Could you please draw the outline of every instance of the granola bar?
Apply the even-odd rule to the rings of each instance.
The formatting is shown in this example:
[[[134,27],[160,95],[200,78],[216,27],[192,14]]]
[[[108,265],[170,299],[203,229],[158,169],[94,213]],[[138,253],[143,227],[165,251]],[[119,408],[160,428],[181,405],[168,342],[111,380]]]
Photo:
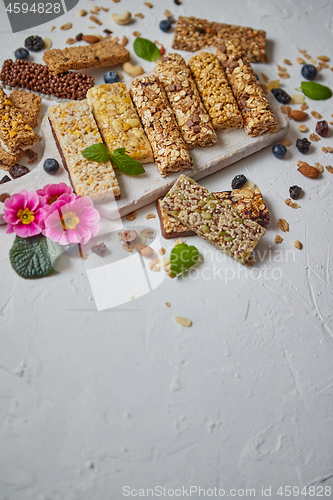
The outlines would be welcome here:
[[[54,49],[46,50],[43,55],[43,59],[50,71],[58,74],[73,69],[78,69],[107,66],[111,66],[129,61],[130,59],[130,53],[124,46],[118,42],[118,36],[111,39],[103,39],[102,41],[89,45],[74,47],[67,47],[64,49]]]
[[[231,60],[225,60],[223,56],[226,53],[227,49],[223,52],[225,45],[218,49],[216,55],[225,67],[226,74],[242,114],[246,133],[252,137],[260,136],[265,133],[274,133],[277,129],[277,121],[271,109],[267,99],[263,91],[249,62],[245,59]]]
[[[172,46],[174,49],[183,50],[194,52],[210,46],[218,46],[225,40],[235,37],[241,40],[243,49],[247,58],[251,62],[261,62],[265,60],[265,44],[266,32],[262,30],[257,30],[247,27],[238,26],[227,24],[214,22],[210,22],[204,19],[199,19],[192,16],[188,17],[180,16],[176,24],[174,38]]]
[[[224,199],[219,199],[211,192],[184,175],[181,175],[163,200],[161,206],[166,212],[185,226],[190,229],[220,250],[228,254],[238,261],[243,264],[247,261],[252,251],[265,232],[265,229],[254,221],[240,217],[239,211],[234,210]]]
[[[101,163],[88,160],[81,154],[84,149],[94,144],[101,143],[102,139],[87,101],[73,101],[48,108],[48,114],[55,139],[65,167],[68,171],[72,185],[77,195],[88,195],[95,199],[97,199],[110,190],[117,199],[120,195],[120,189],[112,166],[110,161]]]
[[[28,148],[37,142],[38,137],[34,132],[32,128],[23,117],[21,111],[15,108],[2,89],[0,87],[0,142],[3,149],[10,154],[16,155],[20,149]]]
[[[14,107],[20,110],[23,117],[29,125],[33,128],[37,127],[38,123],[38,118],[40,111],[42,98],[29,92],[25,91],[14,90],[9,96],[9,98],[12,103]]]
[[[19,150],[17,154],[13,155],[8,153],[0,146],[0,169],[3,170],[8,171],[10,167],[14,166],[20,160],[23,155],[23,150]]]
[[[249,219],[254,221],[261,225],[269,224],[270,216],[261,192],[257,186],[252,187],[254,188],[235,189],[231,191],[215,192],[213,193],[218,199],[222,199],[234,209],[237,210],[242,218]],[[190,231],[185,226],[181,224],[173,217],[167,214],[161,207],[162,199],[157,200],[157,210],[160,220],[162,235],[164,238],[169,239],[179,237],[186,237],[195,235],[194,231]]]
[[[209,146],[214,144],[217,139],[215,132],[210,122],[209,116],[205,110],[195,83],[192,77],[189,69],[184,60],[180,55],[173,53],[169,53],[162,57],[157,63],[155,70],[163,86],[174,113],[184,140],[188,148],[192,148],[198,146]]]
[[[128,91],[126,87],[123,83],[115,83],[96,86],[89,90],[87,94],[87,101],[92,106],[93,112],[95,118],[105,144],[111,152],[118,148],[125,148],[126,154],[142,163],[153,162],[153,154],[151,148],[131,99]]]
[[[131,86],[130,93],[152,148],[157,167],[162,176],[166,176],[170,173],[192,168],[193,161],[189,155],[187,148],[179,130],[177,123],[171,109],[162,85],[157,77],[153,75],[134,80]]]
[[[243,128],[243,123],[242,116],[238,108],[236,100],[233,94],[223,69],[214,55],[205,51],[189,59],[189,65],[203,102],[206,109],[211,119],[213,126],[216,130],[228,128]]]

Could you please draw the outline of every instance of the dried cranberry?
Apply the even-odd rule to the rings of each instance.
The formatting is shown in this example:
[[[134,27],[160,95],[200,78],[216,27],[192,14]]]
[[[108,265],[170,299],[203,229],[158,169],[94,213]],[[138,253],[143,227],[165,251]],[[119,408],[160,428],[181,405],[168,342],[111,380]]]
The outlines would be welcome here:
[[[0,179],[0,184],[3,184],[7,182],[9,182],[12,180],[6,175]]]
[[[327,137],[328,135],[329,130],[327,121],[325,120],[321,120],[323,121],[318,121],[316,127],[316,133],[322,137]]]
[[[239,189],[247,182],[247,178],[242,174],[235,176],[231,184],[232,189]]]
[[[297,200],[301,194],[302,190],[302,188],[296,185],[289,187],[289,189],[290,197],[295,200]]]

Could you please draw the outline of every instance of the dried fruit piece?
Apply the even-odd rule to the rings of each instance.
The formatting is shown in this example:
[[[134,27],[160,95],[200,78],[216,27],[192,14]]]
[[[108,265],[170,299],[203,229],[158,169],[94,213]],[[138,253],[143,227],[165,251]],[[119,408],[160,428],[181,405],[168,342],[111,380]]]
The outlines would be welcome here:
[[[275,238],[275,240],[274,240],[276,244],[278,244],[282,243],[283,239],[280,235],[276,235]]]
[[[284,90],[280,88],[272,88],[271,91],[276,99],[281,103],[284,104],[288,104],[291,100],[291,96]]]
[[[31,171],[25,166],[18,164],[15,165],[9,169],[9,172],[12,178],[15,179],[16,179],[25,175]]]
[[[106,245],[103,243],[99,243],[101,244],[96,245],[91,248],[92,252],[96,254],[101,257],[103,257],[107,249]]]
[[[301,250],[303,246],[301,242],[297,240],[294,242],[294,247],[299,250]]]
[[[183,317],[175,316],[174,320],[179,324],[184,327],[191,327],[192,325],[192,321],[189,319]]]
[[[296,146],[300,153],[305,154],[308,152],[310,147],[311,143],[307,138],[302,138],[304,139],[297,139],[296,142]]]
[[[3,184],[11,181],[11,179],[6,175],[0,179],[0,184]]]
[[[316,127],[316,131],[319,136],[323,137],[327,137],[328,135],[329,129],[328,124],[326,120],[322,120],[322,121],[317,122]]]
[[[127,243],[133,242],[137,237],[137,232],[134,230],[124,230],[121,237],[122,241],[123,241]]]
[[[296,185],[289,187],[289,189],[290,197],[295,200],[299,198],[302,192],[302,188]]]
[[[296,121],[300,122],[306,120],[308,116],[308,114],[303,111],[299,110],[291,110],[290,115],[290,117]]]
[[[303,165],[299,166],[298,171],[303,175],[309,178],[317,178],[320,174],[319,170],[316,168],[307,164],[308,163],[302,162],[302,164]]]
[[[295,202],[292,202],[290,198],[288,198],[285,200],[285,204],[290,207],[296,209],[301,207]]]
[[[289,230],[289,226],[288,222],[284,219],[280,218],[279,220],[278,218],[277,224],[280,230],[284,232],[288,232]]]
[[[43,49],[44,47],[44,42],[42,38],[38,36],[34,35],[35,36],[30,36],[26,38],[24,44],[26,48],[27,49],[31,51],[38,51]]]
[[[292,98],[292,99],[291,103],[294,104],[303,104],[304,102],[304,95],[300,94],[295,94],[291,96]]]
[[[247,181],[247,178],[242,174],[241,174],[234,177],[231,184],[232,189],[239,189],[243,186],[244,186]]]

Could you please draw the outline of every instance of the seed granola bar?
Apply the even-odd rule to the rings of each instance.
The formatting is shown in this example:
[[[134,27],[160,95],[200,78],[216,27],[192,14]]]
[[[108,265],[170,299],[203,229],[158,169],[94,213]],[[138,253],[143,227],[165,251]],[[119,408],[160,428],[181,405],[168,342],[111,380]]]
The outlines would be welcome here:
[[[157,77],[153,75],[134,80],[131,86],[130,93],[153,151],[155,162],[162,176],[165,176],[171,173],[192,168],[193,161],[189,155],[187,148],[183,139],[161,83]]]
[[[257,185],[252,188],[236,189],[230,191],[214,192],[216,197],[223,200],[233,208],[239,212],[242,218],[249,219],[254,221],[261,225],[269,224],[270,216],[261,192]],[[157,201],[157,210],[160,220],[162,236],[167,239],[182,237],[195,236],[194,232],[190,231],[173,217],[167,214],[161,207],[162,198]]]
[[[228,128],[243,128],[243,123],[242,116],[223,69],[214,54],[203,52],[190,59],[189,66],[205,107],[208,112],[212,122],[213,126],[216,130]]]
[[[232,60],[226,59],[223,50],[226,44],[217,49],[216,55],[221,62],[225,69],[227,77],[237,101],[243,117],[244,125],[246,132],[252,137],[260,136],[265,133],[272,133],[277,131],[277,121],[275,116],[271,109],[268,101],[262,88],[258,82],[257,78],[249,62],[245,59]]]
[[[192,16],[188,17],[180,16],[177,21],[172,48],[180,50],[184,50],[192,52],[197,51],[210,46],[217,46],[222,43],[225,39],[229,39],[235,37],[241,40],[242,46],[246,56],[250,62],[261,62],[265,60],[265,44],[266,32],[262,30],[257,30],[247,27],[238,26],[208,21],[203,19],[199,19]]]
[[[122,44],[118,42],[118,37],[111,38],[89,45],[74,47],[67,47],[64,49],[54,49],[46,50],[43,55],[43,59],[50,71],[58,74],[73,69],[79,69],[96,67],[111,66],[130,61],[130,53]]]
[[[101,163],[88,160],[82,155],[82,151],[86,148],[94,144],[101,143],[102,139],[87,101],[73,101],[48,108],[48,114],[58,148],[63,160],[65,167],[68,171],[73,188],[77,195],[88,195],[97,200],[103,196],[106,192],[112,192],[117,199],[120,195],[120,189],[112,166],[110,161]]]
[[[240,213],[232,208],[225,200],[219,199],[211,192],[184,175],[181,175],[162,201],[161,206],[168,214],[172,216],[182,224],[206,240],[221,251],[225,252],[236,260],[243,264],[247,261],[252,251],[266,230],[254,221],[240,217]]]
[[[37,127],[38,123],[38,118],[40,111],[42,98],[26,91],[13,90],[9,96],[10,101],[12,102],[13,106],[21,111],[23,117],[32,128]]]
[[[162,57],[157,63],[155,70],[163,86],[176,118],[183,138],[188,148],[192,148],[198,146],[209,146],[215,144],[217,138],[214,130],[210,122],[209,116],[205,110],[195,83],[187,66],[184,60],[180,55],[173,53],[169,53]]]
[[[36,143],[38,139],[38,137],[23,117],[21,111],[15,108],[12,103],[0,87],[0,143],[3,149],[10,154],[16,155],[20,149],[24,149],[29,147]]]
[[[96,86],[89,90],[87,94],[87,101],[92,106],[93,112],[95,118],[103,139],[110,152],[116,149],[125,147],[126,154],[138,161],[142,163],[153,162],[153,154],[151,148],[131,99],[128,91],[126,87],[123,83],[114,83]]]

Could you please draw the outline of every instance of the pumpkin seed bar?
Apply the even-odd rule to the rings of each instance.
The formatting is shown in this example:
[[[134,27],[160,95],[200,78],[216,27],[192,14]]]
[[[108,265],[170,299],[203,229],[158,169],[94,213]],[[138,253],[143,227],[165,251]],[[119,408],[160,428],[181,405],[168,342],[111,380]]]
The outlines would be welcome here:
[[[233,94],[224,71],[216,57],[210,53],[203,52],[190,59],[189,66],[193,75],[196,84],[205,107],[211,119],[213,126],[216,130],[230,128],[243,128],[243,123],[242,116],[240,112],[235,98]]]
[[[235,61],[236,54],[233,50],[234,45],[231,45],[231,49],[227,51],[227,45],[223,44],[216,52],[217,57],[225,68],[226,74],[242,114],[246,133],[252,137],[260,136],[265,133],[274,133],[277,129],[277,121],[266,97],[249,62],[244,58],[240,58]],[[230,58],[227,54],[230,53]]]
[[[131,86],[130,93],[153,151],[154,159],[158,169],[162,176],[166,176],[171,173],[192,168],[193,161],[190,157],[165,93],[162,84],[156,76],[151,75],[138,79],[134,80]]]
[[[34,132],[32,128],[23,117],[21,111],[15,108],[2,89],[0,87],[0,143],[3,149],[8,153],[12,155],[17,155],[20,149],[25,149],[34,145],[38,141],[38,137]]]
[[[269,223],[270,218],[269,213],[261,192],[257,185],[252,188],[235,189],[230,191],[214,192],[214,194],[218,199],[222,199],[234,209],[240,212],[242,218],[249,219],[254,221],[261,225],[265,225]],[[185,226],[181,224],[173,217],[167,214],[161,207],[162,199],[157,200],[157,210],[160,220],[162,235],[164,238],[169,239],[179,237],[186,237],[195,235],[194,231],[190,231]]]
[[[89,160],[82,155],[82,151],[86,148],[95,144],[101,143],[102,139],[89,106],[86,100],[74,101],[48,108],[48,115],[52,126],[54,137],[73,186],[75,193],[83,196],[88,195],[97,200],[103,196],[107,192],[112,192],[117,199],[120,195],[120,189],[112,166],[110,161],[101,163]]]
[[[209,116],[205,110],[195,83],[187,66],[183,58],[179,54],[170,53],[162,57],[157,63],[155,70],[163,86],[174,113],[184,140],[188,148],[192,148],[198,146],[209,146],[214,144],[217,139],[216,134],[210,122]]]
[[[193,231],[199,236],[203,238],[220,250],[231,256],[236,260],[243,264],[247,261],[252,251],[266,230],[254,221],[248,219],[242,218],[240,212],[234,209],[224,199],[219,199],[211,192],[184,175],[181,175],[171,189],[164,198],[161,204],[162,209],[172,216],[187,228]]]
[[[126,87],[123,83],[114,83],[96,86],[90,89],[87,94],[87,101],[92,107],[94,116],[104,141],[110,152],[118,148],[125,148],[127,155],[142,163],[153,162],[154,160],[151,148],[131,99],[128,91]]]
[[[43,55],[43,59],[50,71],[57,75],[58,74],[73,69],[78,69],[107,66],[111,66],[130,61],[130,54],[123,44],[118,42],[118,36],[111,39],[104,39],[99,42],[88,45],[73,47],[67,47],[64,49],[54,49],[46,50]]]
[[[265,60],[265,44],[266,32],[262,30],[256,30],[251,28],[227,24],[208,21],[204,19],[199,19],[192,16],[190,17],[179,16],[175,29],[174,39],[172,46],[174,49],[183,50],[194,52],[210,46],[217,46],[227,39],[235,37],[241,40],[243,49],[247,58],[251,62],[261,62]]]

